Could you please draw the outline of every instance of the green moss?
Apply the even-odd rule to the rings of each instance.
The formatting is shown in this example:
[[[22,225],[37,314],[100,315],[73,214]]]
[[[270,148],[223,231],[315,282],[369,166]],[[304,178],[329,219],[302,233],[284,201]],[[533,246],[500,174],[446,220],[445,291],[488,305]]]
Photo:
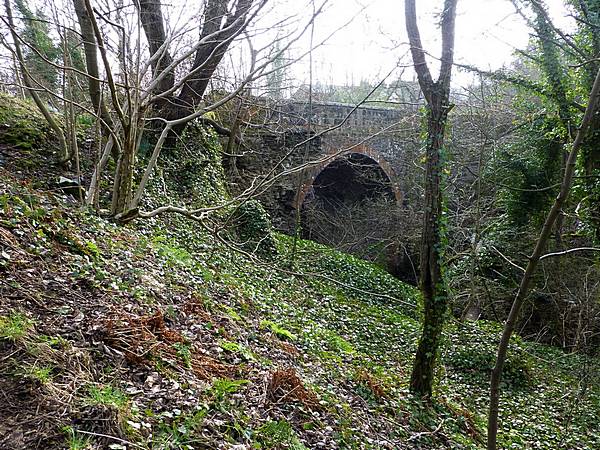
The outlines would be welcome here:
[[[249,348],[244,345],[234,342],[226,340],[221,340],[218,345],[224,350],[231,353],[238,354],[246,360],[251,361],[256,359],[255,355],[249,350]]]
[[[334,332],[329,330],[323,331],[323,336],[328,345],[331,350],[341,353],[352,354],[356,352],[355,347],[346,340]]]
[[[89,263],[96,275],[105,270],[103,285],[117,286],[125,296],[147,287],[138,274],[153,267],[152,276],[163,285],[167,303],[157,297],[157,304],[178,327],[196,321],[193,332],[210,334],[211,354],[226,363],[239,356],[251,361],[245,374],[257,383],[258,375],[285,364],[296,368],[310,390],[315,392],[331,422],[305,416],[306,411],[293,404],[279,405],[295,417],[289,425],[278,416],[248,417],[249,402],[259,385],[245,391],[246,380],[216,380],[206,392],[198,392],[200,413],[184,411],[177,417],[156,416],[152,418],[152,440],[139,443],[156,448],[176,448],[197,445],[201,435],[211,449],[218,443],[252,443],[258,448],[292,448],[305,430],[331,425],[340,448],[358,448],[371,436],[363,424],[397,424],[385,430],[387,439],[400,444],[418,432],[435,430],[443,420],[442,432],[422,435],[413,445],[425,448],[481,448],[488,398],[489,368],[494,356],[501,326],[482,322],[462,324],[449,323],[445,331],[444,356],[435,398],[425,406],[410,401],[407,386],[420,325],[415,312],[419,294],[374,265],[308,241],[298,241],[293,271],[289,270],[292,238],[273,234],[278,251],[268,264],[259,264],[203,231],[194,221],[172,217],[136,222],[132,227],[118,228],[86,213],[63,211],[60,220],[50,214],[51,209],[38,197],[21,192],[18,197],[0,194],[1,219],[14,228],[28,228],[22,236],[35,236],[35,245],[44,239],[37,230],[51,240],[62,229],[65,235],[93,250],[86,242],[100,242],[107,257]],[[595,431],[600,407],[595,360],[585,361],[582,355],[566,355],[555,349],[513,339],[502,395],[502,448],[597,448],[600,441]],[[82,402],[120,407],[125,413],[137,403],[112,386],[94,385]],[[174,371],[172,361],[153,359],[156,370],[181,383],[184,363],[190,350],[184,345],[177,345],[179,363]],[[25,336],[24,342],[34,341],[27,327],[7,313],[0,320],[4,340]],[[65,269],[81,271],[81,276],[90,279],[89,267],[61,252]],[[369,404],[357,414],[355,401],[349,406],[348,393],[360,394]],[[189,299],[193,305],[209,315],[182,316],[182,309]],[[218,427],[204,426],[203,416],[214,418],[226,417]],[[65,344],[48,337],[38,338],[59,351]],[[578,388],[585,378],[575,370],[590,370],[586,391]],[[125,261],[133,282],[119,281]],[[294,341],[292,346],[273,341],[271,333]],[[116,369],[110,379],[128,374]],[[387,395],[380,397],[377,386],[381,386]],[[114,294],[115,308],[122,298]],[[57,380],[65,374],[55,369]],[[225,352],[212,351],[217,345]],[[138,443],[139,436],[127,439]]]
[[[268,329],[280,338],[290,340],[296,340],[297,336],[290,331],[278,324],[269,320],[262,320],[259,326],[263,329]]]
[[[50,128],[42,115],[38,112],[37,108],[33,102],[26,100],[22,100],[6,94],[0,94],[0,143],[8,144],[24,151],[45,147],[50,136]]]

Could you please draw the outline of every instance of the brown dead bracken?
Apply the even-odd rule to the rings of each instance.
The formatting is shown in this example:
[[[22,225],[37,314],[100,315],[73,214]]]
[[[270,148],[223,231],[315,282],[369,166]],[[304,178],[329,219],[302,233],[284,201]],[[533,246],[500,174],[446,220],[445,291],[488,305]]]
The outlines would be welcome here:
[[[208,312],[203,302],[195,297],[193,297],[190,301],[186,302],[183,307],[183,311],[187,314],[192,314],[196,316],[205,322],[210,323],[214,326],[215,325],[211,316]]]
[[[276,403],[297,401],[312,409],[318,408],[319,404],[316,394],[305,387],[293,368],[287,369],[279,369],[271,373],[267,388],[266,396],[267,400]]]
[[[300,353],[296,347],[292,344],[282,341],[277,342],[277,344],[281,349],[290,355],[295,358],[301,355],[300,354]]]
[[[383,387],[382,386],[382,382],[376,379],[367,371],[363,369],[357,373],[357,378],[359,382],[364,384],[368,386],[369,390],[372,392],[375,397],[380,399],[386,397],[387,395]]]
[[[181,359],[173,343],[185,343],[184,337],[177,331],[169,328],[164,321],[164,314],[158,310],[153,316],[129,317],[117,319],[110,319],[106,321],[102,336],[103,341],[111,347],[123,353],[130,362],[142,365],[151,366],[153,361],[157,359],[176,361]],[[202,353],[196,346],[192,346],[189,364],[191,369],[199,379],[209,379],[215,377],[232,377],[240,372],[236,366],[222,363],[215,359]]]

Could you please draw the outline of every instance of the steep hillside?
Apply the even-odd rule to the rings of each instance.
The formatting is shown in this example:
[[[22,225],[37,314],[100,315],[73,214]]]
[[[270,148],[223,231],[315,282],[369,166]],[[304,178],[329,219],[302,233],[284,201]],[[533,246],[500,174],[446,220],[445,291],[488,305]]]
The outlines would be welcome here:
[[[435,402],[423,405],[410,397],[407,387],[419,326],[418,292],[373,265],[308,241],[293,242],[290,237],[268,232],[268,219],[253,201],[240,208],[230,228],[215,235],[202,225],[177,216],[165,216],[120,227],[78,206],[76,201],[56,187],[57,169],[51,166],[51,139],[30,107],[12,103],[0,113],[0,359],[0,449],[185,449],[354,448],[358,449],[445,448],[483,448],[488,382],[500,326],[490,323],[448,323]],[[503,448],[570,449],[600,449],[600,393],[598,361],[515,339],[503,384],[501,444]],[[226,196],[215,136],[198,129],[189,142],[200,143],[203,158],[199,158],[193,144],[177,155],[178,165],[167,156],[152,182],[145,207],[176,199],[208,204]]]
[[[411,358],[418,332],[417,293],[374,266],[309,242],[300,242],[293,261],[291,238],[274,235],[275,250],[258,260],[211,236],[194,223],[150,221],[120,228],[92,214],[75,210],[64,196],[34,190],[2,169],[0,173],[0,388],[4,399],[0,406],[0,448],[298,448],[481,448],[483,440],[487,380],[499,327],[492,324],[450,324],[435,405],[420,405],[406,392]],[[597,362],[526,342],[515,342],[504,387],[502,444],[506,448],[598,448],[600,405],[597,377]]]

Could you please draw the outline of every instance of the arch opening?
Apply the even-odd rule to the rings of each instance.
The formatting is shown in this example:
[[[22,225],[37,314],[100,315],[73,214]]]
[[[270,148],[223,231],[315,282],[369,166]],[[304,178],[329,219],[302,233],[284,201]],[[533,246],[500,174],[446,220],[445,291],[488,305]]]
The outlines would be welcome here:
[[[357,203],[378,201],[382,197],[390,201],[394,201],[395,197],[390,178],[374,159],[359,153],[351,153],[332,161],[320,171],[313,181],[312,186],[304,200],[308,201],[319,199],[330,209],[335,209]]]
[[[380,163],[370,156],[363,153],[349,153],[331,161],[320,170],[305,190],[301,205],[302,237],[331,246],[340,250],[377,263],[393,273],[397,270],[394,266],[399,241],[398,218],[400,213],[401,197],[394,180],[390,178],[389,172]]]

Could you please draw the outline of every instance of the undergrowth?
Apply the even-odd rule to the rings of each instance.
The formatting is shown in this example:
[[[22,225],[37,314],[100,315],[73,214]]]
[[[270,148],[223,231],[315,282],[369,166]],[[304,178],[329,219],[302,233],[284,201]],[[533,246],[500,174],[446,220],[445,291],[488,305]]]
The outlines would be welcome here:
[[[409,396],[408,383],[420,325],[419,295],[415,288],[396,280],[378,266],[309,241],[300,240],[294,248],[291,237],[272,232],[263,210],[257,205],[217,213],[210,224],[228,222],[235,228],[217,239],[207,229],[180,216],[166,216],[119,227],[88,211],[70,208],[64,198],[54,193],[35,191],[0,167],[0,388],[7,402],[0,404],[0,447],[25,448],[43,443],[45,448],[143,448],[154,449],[229,448],[469,449],[483,448],[489,376],[500,331],[499,324],[450,322],[446,327],[434,401],[422,403]],[[501,448],[600,449],[598,360],[514,338],[502,387]],[[152,179],[144,207],[158,206],[174,195],[197,207],[226,199],[215,134],[194,128],[185,152],[185,170],[179,173],[169,155]]]
[[[424,405],[412,399],[407,390],[414,348],[419,334],[417,290],[392,278],[376,266],[308,241],[299,241],[292,264],[290,237],[272,234],[278,251],[265,259],[250,259],[191,223],[172,231],[157,221],[140,223],[137,227],[118,228],[84,212],[67,211],[54,199],[13,187],[2,198],[2,244],[5,252],[3,296],[0,312],[0,345],[5,359],[0,369],[13,388],[29,383],[40,398],[69,399],[64,388],[77,379],[86,383],[72,394],[66,418],[56,420],[51,441],[77,449],[100,442],[118,446],[124,439],[146,448],[206,448],[223,442],[248,445],[252,448],[440,448],[479,448],[483,447],[488,379],[500,330],[496,323],[450,323],[445,333],[445,343],[434,403]],[[503,384],[501,444],[505,448],[594,448],[600,445],[600,436],[594,431],[600,411],[596,361],[517,339],[512,343]],[[41,261],[52,270],[38,272],[39,284],[25,284],[24,271]],[[46,286],[66,294],[48,296]],[[9,294],[23,298],[21,302],[9,302]],[[97,434],[112,436],[122,441],[99,438]],[[588,368],[579,374],[573,367]]]

